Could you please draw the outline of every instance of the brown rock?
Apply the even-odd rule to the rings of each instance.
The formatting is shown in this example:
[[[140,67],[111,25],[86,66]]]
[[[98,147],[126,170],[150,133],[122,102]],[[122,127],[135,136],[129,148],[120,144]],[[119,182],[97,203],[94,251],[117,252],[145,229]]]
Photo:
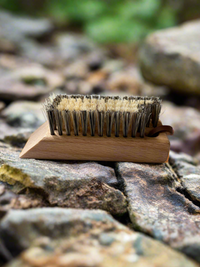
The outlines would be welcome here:
[[[190,201],[184,194],[180,193],[181,184],[179,179],[175,173],[171,168],[169,164],[154,165],[127,163],[118,163],[117,168],[119,179],[124,182],[124,191],[127,197],[129,204],[128,208],[131,220],[136,228],[155,237],[156,238],[163,241],[173,247],[184,252],[195,259],[200,262],[200,230],[199,226],[200,216],[200,207]]]
[[[36,192],[36,199],[38,194],[45,197],[45,200],[52,206],[95,209],[103,209],[108,211],[113,214],[120,215],[126,213],[127,209],[127,205],[126,198],[122,192],[112,187],[117,185],[117,181],[114,170],[110,167],[106,167],[94,162],[81,163],[73,162],[75,163],[37,160],[31,159],[23,160],[19,158],[19,152],[10,148],[5,147],[0,150],[0,181],[7,187],[15,193],[26,192],[26,189],[31,188],[32,192]]]
[[[40,195],[34,192],[34,193],[29,190],[27,190],[26,195],[24,194],[20,194],[18,195],[8,189],[6,189],[4,185],[0,185],[0,213],[9,211],[11,209],[25,209],[37,207],[42,207],[47,206],[47,202],[45,202],[44,197]]]
[[[66,191],[65,187],[65,192],[56,190],[57,182],[55,181],[54,187],[52,181],[51,188],[52,192],[49,195],[48,199],[51,205],[55,205],[61,207],[66,207],[70,208],[71,207],[75,208],[100,209],[109,211],[112,214],[122,214],[126,213],[127,209],[127,204],[126,199],[122,192],[118,190],[111,187],[104,183],[96,181],[96,179],[92,179],[86,183],[82,183],[81,185]]]

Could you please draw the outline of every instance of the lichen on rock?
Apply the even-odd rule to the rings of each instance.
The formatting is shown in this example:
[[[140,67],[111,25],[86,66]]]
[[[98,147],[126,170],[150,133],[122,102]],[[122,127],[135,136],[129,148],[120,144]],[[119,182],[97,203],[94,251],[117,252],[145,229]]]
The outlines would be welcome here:
[[[108,211],[112,214],[117,215],[124,215],[127,211],[127,203],[126,198],[122,192],[116,188],[118,182],[115,175],[114,169],[110,167],[104,166],[94,162],[70,162],[60,162],[40,160],[28,159],[23,160],[19,158],[19,152],[10,147],[1,149],[0,154],[0,182],[8,189],[16,193],[20,193],[23,192],[26,196],[29,188],[32,193],[31,195],[32,199],[35,191],[36,200],[39,194],[47,206],[56,206],[70,208],[102,209]]]
[[[103,211],[97,210],[90,210],[51,208],[45,208],[41,209],[33,209],[25,211],[10,211],[5,217],[1,223],[0,228],[0,234],[7,247],[12,251],[22,252],[19,257],[7,264],[7,267],[17,267],[52,266],[59,267],[63,266],[74,267],[82,266],[87,267],[108,267],[112,266],[121,267],[141,266],[172,267],[195,267],[199,266],[182,254],[155,240],[140,233],[131,230],[114,220],[110,215]]]

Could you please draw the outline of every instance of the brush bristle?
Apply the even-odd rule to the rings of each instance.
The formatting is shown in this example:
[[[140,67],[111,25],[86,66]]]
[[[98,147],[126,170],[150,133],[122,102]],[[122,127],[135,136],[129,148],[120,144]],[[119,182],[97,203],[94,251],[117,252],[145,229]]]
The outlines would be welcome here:
[[[87,96],[77,95],[59,95],[55,96],[51,96],[44,102],[44,108],[47,115],[51,135],[55,134],[55,130],[57,130],[59,135],[65,134],[69,135],[73,134],[86,136],[88,133],[88,128],[90,131],[89,135],[94,136],[96,135],[101,136],[105,135],[109,137],[113,135],[117,137],[121,136],[126,137],[130,136],[134,138],[137,135],[144,138],[146,127],[151,126],[156,127],[158,123],[161,109],[161,100],[156,97],[123,97],[115,96],[115,97],[91,95]]]

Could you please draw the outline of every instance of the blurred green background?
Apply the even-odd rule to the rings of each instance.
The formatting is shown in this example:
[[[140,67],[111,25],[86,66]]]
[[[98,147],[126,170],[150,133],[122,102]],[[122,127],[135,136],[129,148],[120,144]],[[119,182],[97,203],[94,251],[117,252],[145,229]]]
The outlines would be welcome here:
[[[0,4],[1,8],[9,10],[15,13],[36,16],[43,16],[52,18],[58,27],[66,27],[75,31],[82,31],[95,41],[99,43],[104,43],[108,44],[113,43],[138,43],[148,34],[153,31],[173,26],[185,21],[199,17],[200,4],[199,0],[131,0],[72,0],[58,0],[60,1],[52,0],[0,0]]]

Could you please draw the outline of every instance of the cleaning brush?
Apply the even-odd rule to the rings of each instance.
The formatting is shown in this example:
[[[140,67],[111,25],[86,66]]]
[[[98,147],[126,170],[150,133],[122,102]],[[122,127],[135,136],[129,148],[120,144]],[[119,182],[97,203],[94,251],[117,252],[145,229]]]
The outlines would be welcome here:
[[[114,127],[114,136],[119,138],[120,130],[122,130],[121,134],[125,137],[129,135],[135,138],[138,131],[140,133],[140,137],[144,137],[146,127],[149,126],[151,120],[154,127],[156,127],[158,123],[161,106],[161,101],[159,98],[139,97],[126,97],[120,98],[119,96],[113,97],[106,96],[101,96],[63,95],[59,95],[54,98],[50,97],[44,105],[44,107],[48,120],[51,134],[54,135],[57,128],[58,134],[62,135],[64,130],[67,135],[71,135],[71,130],[73,130],[75,136],[81,135],[86,136],[88,133],[88,127],[90,130],[90,135],[92,136],[96,135],[103,136],[105,128],[105,135],[110,138]]]
[[[116,96],[84,95],[59,95],[55,96],[51,95],[45,102],[43,106],[47,118],[47,122],[36,131],[30,138],[20,156],[24,158],[34,157],[33,158],[55,159],[80,160],[125,161],[144,162],[166,162],[169,152],[169,141],[166,134],[172,134],[174,130],[169,126],[163,126],[159,120],[159,116],[161,111],[161,100],[157,97],[148,97],[128,96],[122,97]]]

